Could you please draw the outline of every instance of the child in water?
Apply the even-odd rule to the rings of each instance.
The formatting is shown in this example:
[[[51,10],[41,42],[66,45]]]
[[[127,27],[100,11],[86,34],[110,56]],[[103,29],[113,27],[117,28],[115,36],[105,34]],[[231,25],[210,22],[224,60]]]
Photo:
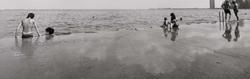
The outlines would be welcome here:
[[[45,35],[46,40],[49,40],[53,38],[54,36],[54,28],[50,27],[48,27],[45,29],[45,33],[46,37]]]
[[[162,26],[161,26],[163,29],[164,34],[166,34],[166,32],[167,32],[169,27],[168,27],[170,23],[168,22],[167,21],[167,17],[164,17],[164,21]]]
[[[170,22],[172,27],[169,29],[178,30],[179,25],[177,24],[177,20],[175,14],[173,13],[170,14],[171,18],[171,22]],[[181,19],[182,21],[182,18]]]
[[[53,35],[54,33],[54,29],[50,27],[48,27],[45,29],[46,35]]]

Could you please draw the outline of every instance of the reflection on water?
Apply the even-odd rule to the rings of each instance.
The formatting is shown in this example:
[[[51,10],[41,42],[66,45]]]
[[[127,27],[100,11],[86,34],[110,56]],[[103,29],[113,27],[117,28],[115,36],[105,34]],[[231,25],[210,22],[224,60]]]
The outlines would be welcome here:
[[[232,34],[231,34],[233,29],[232,24],[234,23],[225,23],[225,31],[223,35],[222,36],[229,42],[231,42],[232,38]],[[240,32],[239,28],[240,22],[237,22],[234,30],[235,38],[233,39],[236,43],[237,42],[240,36]],[[224,27],[224,26],[223,25],[223,27]]]
[[[173,28],[173,31],[171,33],[171,40],[174,41],[175,41],[177,36],[178,36],[178,30],[180,29],[176,28]]]
[[[223,33],[219,32],[217,27],[214,23],[212,27],[205,27],[209,25],[200,24],[196,25],[191,25],[188,27],[182,27],[182,31],[174,30],[168,33],[170,34],[169,39],[176,40],[179,32],[180,34],[178,42],[173,43],[163,38],[158,29],[150,31],[135,31],[113,32],[116,34],[110,33],[103,33],[103,35],[93,34],[81,34],[73,36],[64,36],[60,37],[61,40],[53,40],[52,44],[36,49],[36,41],[30,39],[16,40],[16,44],[22,50],[21,52],[26,56],[31,56],[35,53],[37,55],[30,60],[23,60],[9,61],[5,59],[15,60],[12,58],[1,59],[0,73],[11,72],[5,76],[10,77],[14,76],[14,78],[7,78],[1,77],[1,79],[82,79],[80,78],[89,79],[204,79],[208,78],[213,79],[234,79],[239,77],[243,79],[249,78],[247,74],[249,69],[249,64],[247,61],[249,58],[249,38],[243,35],[249,34],[247,29],[239,29],[241,28],[237,23],[236,28],[234,24],[232,25],[227,25],[227,30],[222,30]],[[230,32],[232,41],[239,38],[241,33],[241,38],[244,37],[241,41],[228,45],[222,35],[226,36],[228,29]],[[11,66],[2,67],[2,65],[8,64],[11,63],[15,64]],[[47,36],[46,40],[50,40],[54,36]],[[247,73],[241,71],[245,69]]]
[[[50,40],[54,38],[54,35],[46,35],[45,38],[46,41]]]
[[[168,33],[171,33],[171,37],[170,40],[172,41],[176,41],[176,39],[178,35],[179,28],[173,28],[173,29],[169,31],[165,31],[165,28],[164,31],[164,35],[167,39],[168,35]]]
[[[232,37],[231,33],[232,29],[232,28],[231,24],[227,23],[224,25],[226,26],[224,34],[222,35],[226,40],[227,38],[228,42],[230,42]]]
[[[237,24],[235,28],[235,37],[234,41],[238,41],[238,39],[240,36],[239,23],[238,21]]]
[[[21,54],[27,56],[33,56],[34,50],[35,50],[38,43],[39,38],[34,38],[34,40],[33,42],[33,38],[22,38],[21,40],[21,44],[20,42],[17,37],[16,39],[15,37],[15,43],[16,47],[20,49]]]

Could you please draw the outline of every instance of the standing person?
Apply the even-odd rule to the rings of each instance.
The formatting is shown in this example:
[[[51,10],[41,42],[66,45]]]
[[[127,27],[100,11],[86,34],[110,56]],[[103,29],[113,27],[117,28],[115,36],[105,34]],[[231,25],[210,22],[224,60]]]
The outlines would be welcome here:
[[[176,23],[177,19],[176,21],[176,17],[174,13],[172,13],[170,14],[171,18],[171,23]]]
[[[230,21],[231,16],[230,5],[229,1],[227,0],[225,0],[221,6],[224,11],[225,15],[225,21]],[[229,15],[229,18],[226,17]]]
[[[164,29],[163,30],[165,37],[167,37],[167,32],[169,27],[168,27],[170,23],[168,22],[167,21],[167,17],[164,17],[164,21],[162,26],[160,26]]]
[[[21,22],[17,27],[15,35],[16,38],[17,36],[18,31],[21,27],[22,29],[22,38],[29,38],[33,37],[32,29],[35,28],[35,29],[39,37],[40,35],[40,34],[35,21],[34,19],[35,15],[34,13],[29,13],[27,17],[23,20]]]
[[[179,29],[179,25],[177,23],[176,15],[173,13],[170,14],[171,18],[171,28],[169,29],[178,30]],[[182,21],[182,18],[181,19]]]
[[[236,1],[232,1],[232,7],[234,11],[234,13],[237,19],[237,21],[239,21],[238,12],[238,3],[237,5]]]

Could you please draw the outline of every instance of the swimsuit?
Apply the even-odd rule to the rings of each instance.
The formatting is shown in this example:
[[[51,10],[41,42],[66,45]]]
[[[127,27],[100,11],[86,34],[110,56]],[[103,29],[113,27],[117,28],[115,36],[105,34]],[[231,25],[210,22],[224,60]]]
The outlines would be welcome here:
[[[23,38],[29,38],[33,37],[33,34],[29,32],[27,33],[23,32],[22,37]]]

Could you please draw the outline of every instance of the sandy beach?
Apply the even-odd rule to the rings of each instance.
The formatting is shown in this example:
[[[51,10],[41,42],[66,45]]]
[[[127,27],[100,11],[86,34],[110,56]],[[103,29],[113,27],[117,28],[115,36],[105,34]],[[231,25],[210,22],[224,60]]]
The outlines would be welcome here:
[[[89,24],[83,23],[83,26],[91,28],[88,29],[84,28],[79,25],[70,25],[63,27],[61,23],[55,24],[57,30],[62,31],[69,31],[73,33],[69,35],[62,35],[51,37],[41,36],[43,37],[28,39],[15,39],[11,31],[14,30],[15,26],[5,25],[12,28],[4,29],[8,31],[7,36],[2,36],[0,40],[0,79],[249,79],[250,77],[250,36],[249,38],[250,30],[250,20],[241,20],[238,25],[235,21],[227,25],[232,28],[229,38],[223,37],[226,26],[217,22],[218,19],[214,20],[205,19],[205,21],[200,21],[198,22],[192,19],[188,20],[187,19],[180,23],[180,30],[176,32],[169,32],[166,38],[159,27],[162,23],[162,19],[161,16],[168,16],[168,14],[163,14],[144,23],[139,24],[138,22],[145,19],[142,16],[146,16],[155,13],[153,12],[148,14],[146,13],[141,15],[141,17],[136,17],[136,22],[132,24],[134,20],[121,21],[125,18],[121,18],[115,20],[119,24],[112,24],[110,26],[101,27],[110,20],[102,22],[98,21]],[[44,23],[38,20],[42,25],[41,30],[47,26],[53,26],[52,23]],[[99,30],[93,27],[99,24],[102,24]],[[121,26],[123,24],[131,25],[131,27]],[[235,34],[236,29],[240,34]],[[116,18],[118,16],[112,16],[112,18]],[[5,33],[2,29],[0,33]],[[45,18],[36,18],[40,20]],[[152,15],[145,18],[153,17]],[[65,22],[64,19],[59,21]],[[19,23],[16,19],[14,22]],[[111,28],[118,25],[119,27]],[[49,20],[53,22],[57,20]],[[79,21],[71,21],[76,23]],[[111,23],[117,23],[112,21]],[[178,13],[179,10],[175,11]]]

